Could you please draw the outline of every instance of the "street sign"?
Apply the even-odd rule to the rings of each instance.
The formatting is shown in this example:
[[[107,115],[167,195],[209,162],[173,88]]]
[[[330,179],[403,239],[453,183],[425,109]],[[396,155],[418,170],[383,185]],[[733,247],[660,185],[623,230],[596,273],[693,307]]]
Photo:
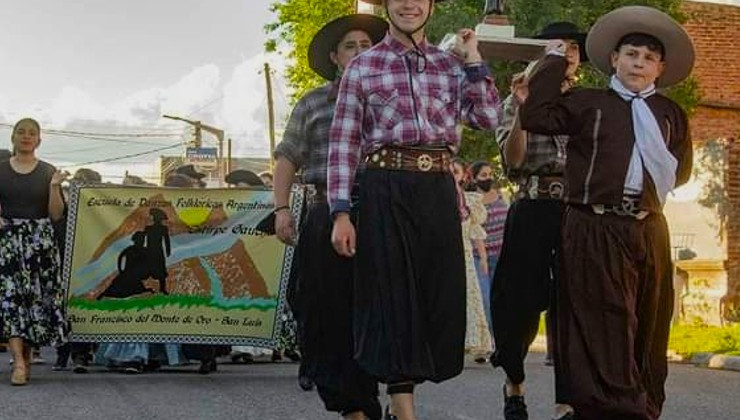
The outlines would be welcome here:
[[[218,149],[215,147],[202,147],[198,148],[194,147],[188,147],[186,150],[186,161],[203,170],[216,169],[218,165]]]

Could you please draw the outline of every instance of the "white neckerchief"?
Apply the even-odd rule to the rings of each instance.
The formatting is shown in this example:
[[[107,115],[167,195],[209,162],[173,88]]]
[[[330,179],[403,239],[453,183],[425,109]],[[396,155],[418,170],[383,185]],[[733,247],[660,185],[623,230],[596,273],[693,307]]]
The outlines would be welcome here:
[[[635,142],[625,183],[625,193],[641,193],[643,188],[643,165],[650,175],[655,185],[657,194],[661,204],[664,204],[668,193],[675,187],[676,179],[677,160],[669,151],[655,116],[647,104],[645,99],[655,94],[655,86],[651,85],[642,92],[634,93],[627,89],[614,74],[611,79],[610,87],[623,99],[631,104],[633,127]]]

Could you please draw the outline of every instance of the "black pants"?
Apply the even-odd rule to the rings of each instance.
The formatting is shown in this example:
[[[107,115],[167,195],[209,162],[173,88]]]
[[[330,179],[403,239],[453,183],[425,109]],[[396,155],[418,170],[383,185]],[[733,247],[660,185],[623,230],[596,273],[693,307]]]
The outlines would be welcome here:
[[[512,383],[519,384],[525,381],[524,362],[529,348],[537,334],[541,313],[554,303],[555,282],[557,277],[560,236],[564,204],[556,200],[535,200],[521,199],[514,202],[510,207],[505,226],[503,245],[496,270],[491,294],[492,322],[496,349],[491,362],[496,366],[501,366]],[[556,383],[556,401],[559,388]]]
[[[643,220],[613,215],[596,215],[590,209],[569,206],[563,224],[561,283],[558,288],[558,347],[555,355],[557,373],[563,388],[564,402],[574,406],[579,419],[590,420],[655,420],[659,418],[665,398],[664,387],[668,369],[666,356],[673,305],[673,276],[668,227],[663,214],[652,214]]]
[[[359,210],[357,226],[357,269],[355,279],[355,356],[362,368],[385,383],[443,381],[461,373],[463,367],[466,311],[466,276],[457,191],[451,174],[446,172],[425,173],[376,169],[367,169],[361,181]]]
[[[72,343],[68,342],[56,348],[57,358],[57,362],[65,365],[71,356],[73,363],[78,364],[76,363],[85,364],[92,358],[93,348],[93,343]]]
[[[314,381],[327,410],[343,413],[361,411],[371,419],[381,419],[381,409],[378,399],[378,382],[360,368],[353,358],[354,346],[352,323],[353,311],[353,259],[340,257],[335,251],[331,243],[331,232],[333,225],[326,202],[319,202],[310,206],[301,227],[301,233],[297,251],[298,269],[291,295],[291,305],[298,324],[299,338],[302,355],[301,370]]]

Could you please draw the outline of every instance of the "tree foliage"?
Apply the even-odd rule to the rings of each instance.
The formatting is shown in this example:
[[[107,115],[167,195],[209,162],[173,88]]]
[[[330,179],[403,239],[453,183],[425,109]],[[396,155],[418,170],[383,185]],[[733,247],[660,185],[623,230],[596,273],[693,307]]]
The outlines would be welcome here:
[[[309,44],[316,33],[327,23],[337,18],[354,12],[354,0],[285,0],[274,2],[271,6],[271,11],[276,14],[277,20],[264,26],[266,31],[271,36],[264,47],[269,52],[286,53],[290,63],[286,74],[289,84],[293,90],[293,99],[297,100],[308,91],[323,84],[325,80],[312,71],[308,65],[308,60],[307,56]],[[288,49],[284,52],[283,47]]]
[[[732,210],[725,183],[726,174],[728,169],[728,149],[727,142],[723,140],[711,140],[703,143],[697,150],[698,161],[694,168],[695,175],[704,181],[701,197],[699,198],[698,203],[705,207],[716,211],[720,223],[718,232],[721,237],[725,232],[729,216]]]

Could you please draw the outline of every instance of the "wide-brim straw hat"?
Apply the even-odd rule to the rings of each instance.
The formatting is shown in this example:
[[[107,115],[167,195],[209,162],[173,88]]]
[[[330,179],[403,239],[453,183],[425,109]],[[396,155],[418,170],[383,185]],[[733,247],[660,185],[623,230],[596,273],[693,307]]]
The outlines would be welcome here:
[[[600,18],[592,27],[587,35],[586,50],[589,57],[594,66],[607,75],[612,74],[611,54],[621,39],[628,34],[639,33],[650,35],[658,39],[664,46],[664,57],[665,67],[663,72],[656,82],[656,87],[666,87],[679,83],[691,74],[695,59],[695,53],[692,40],[682,26],[668,15],[656,9],[643,6],[628,6],[611,11]]]
[[[309,66],[319,75],[328,80],[334,80],[338,74],[336,64],[331,61],[330,57],[330,53],[334,51],[337,45],[348,32],[355,30],[359,30],[367,33],[374,45],[379,42],[384,38],[388,29],[388,23],[380,17],[369,14],[353,14],[338,18],[328,23],[318,31],[312,40],[308,52],[308,58]]]

